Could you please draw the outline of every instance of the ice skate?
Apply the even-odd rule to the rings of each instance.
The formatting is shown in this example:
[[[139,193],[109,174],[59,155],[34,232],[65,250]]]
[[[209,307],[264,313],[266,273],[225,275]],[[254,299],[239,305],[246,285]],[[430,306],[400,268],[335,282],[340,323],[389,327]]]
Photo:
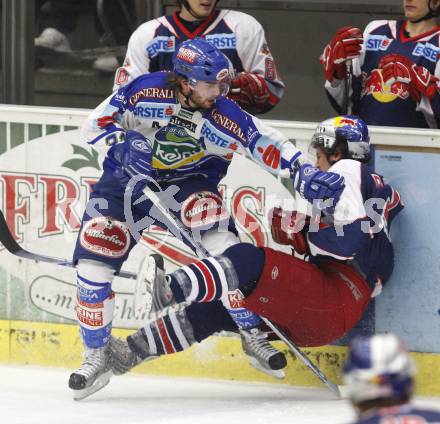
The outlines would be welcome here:
[[[286,376],[282,369],[286,367],[287,363],[285,356],[283,353],[275,349],[267,340],[267,334],[258,328],[251,328],[253,329],[245,330],[241,329],[240,331],[243,349],[247,356],[250,364],[255,368],[275,378],[282,379]]]
[[[137,365],[144,361],[131,350],[126,340],[118,339],[111,336],[109,345],[110,351],[110,362],[112,371],[114,375],[120,375],[124,374],[129,371]],[[146,360],[155,358],[155,356],[150,357]]]
[[[110,358],[110,350],[108,346],[92,349],[87,347],[84,354],[84,361],[78,369],[70,375],[69,382],[69,388],[73,390],[74,394],[73,396],[75,400],[81,400],[89,396],[104,387],[109,383],[110,379],[113,374],[111,369]]]
[[[136,318],[151,318],[156,313],[173,303],[173,295],[167,283],[165,275],[163,257],[157,254],[152,254],[144,259],[141,263],[136,284],[134,300],[134,307]]]

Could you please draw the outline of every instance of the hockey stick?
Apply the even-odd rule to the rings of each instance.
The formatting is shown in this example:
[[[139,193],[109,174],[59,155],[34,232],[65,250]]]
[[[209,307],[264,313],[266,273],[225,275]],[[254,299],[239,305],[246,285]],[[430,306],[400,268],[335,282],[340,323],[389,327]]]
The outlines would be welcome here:
[[[169,230],[174,234],[172,230],[176,231],[184,238],[197,254],[200,258],[205,258],[209,256],[209,252],[198,241],[194,240],[192,234],[186,226],[165,207],[162,203],[159,196],[147,186],[143,191],[144,195],[150,199],[161,213],[174,228]],[[289,338],[282,329],[268,319],[263,317],[261,317],[266,324],[271,328],[278,337],[286,344],[296,357],[300,359],[318,378],[323,384],[339,397],[341,397],[340,391],[337,385],[330,381],[316,366],[309,359]]]
[[[351,103],[350,99],[351,73],[352,60],[347,60],[345,63],[344,87],[344,96],[342,110],[342,114],[345,115],[351,115],[352,111]]]
[[[72,261],[65,259],[34,253],[24,249],[14,239],[8,227],[6,220],[2,211],[0,209],[0,243],[12,254],[25,259],[54,264],[67,267],[76,268]],[[136,274],[126,271],[120,271],[118,275],[123,278],[136,279]]]

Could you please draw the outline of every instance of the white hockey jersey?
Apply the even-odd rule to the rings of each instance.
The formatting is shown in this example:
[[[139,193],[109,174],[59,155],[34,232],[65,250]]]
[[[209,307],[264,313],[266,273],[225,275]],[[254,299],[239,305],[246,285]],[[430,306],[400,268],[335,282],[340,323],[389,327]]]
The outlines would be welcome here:
[[[130,38],[126,56],[123,66],[116,71],[114,90],[118,89],[142,74],[166,70],[172,70],[172,58],[174,53],[183,41],[197,37],[204,37],[226,55],[231,62],[235,72],[248,72],[260,75],[266,80],[271,94],[268,101],[272,107],[279,102],[284,92],[284,85],[276,69],[275,63],[266,41],[264,30],[257,20],[251,16],[241,12],[229,10],[214,10],[212,14],[197,27],[193,32],[189,32],[182,22],[177,12],[170,16],[163,16],[140,25]]]

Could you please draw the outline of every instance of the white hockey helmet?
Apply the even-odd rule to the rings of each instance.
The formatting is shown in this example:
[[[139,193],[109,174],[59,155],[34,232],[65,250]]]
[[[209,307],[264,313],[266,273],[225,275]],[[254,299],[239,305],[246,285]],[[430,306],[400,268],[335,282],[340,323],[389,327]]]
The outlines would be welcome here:
[[[343,154],[343,158],[348,158],[364,162],[368,162],[370,158],[370,151],[368,127],[362,119],[354,116],[344,115],[325,120],[318,125],[312,137],[311,148],[321,148],[327,156],[339,152]]]
[[[415,373],[415,365],[405,348],[402,341],[394,334],[379,334],[371,336],[354,338],[343,370],[344,374],[344,380],[347,385],[347,394],[353,403],[357,404],[367,401],[379,399],[388,399],[405,400],[411,398],[413,385],[413,377]]]

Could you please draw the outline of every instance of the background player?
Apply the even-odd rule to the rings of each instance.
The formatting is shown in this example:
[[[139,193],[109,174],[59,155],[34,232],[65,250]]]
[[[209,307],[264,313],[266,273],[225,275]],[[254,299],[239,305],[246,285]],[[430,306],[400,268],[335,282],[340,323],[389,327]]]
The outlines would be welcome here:
[[[358,28],[350,27],[341,28],[325,48],[321,58],[326,80],[325,87],[333,107],[339,112],[344,108],[345,91],[346,63],[350,64],[353,76],[350,88],[350,101],[352,105],[352,112],[359,115],[368,124],[404,127],[438,128],[440,123],[440,97],[438,87],[438,79],[440,75],[439,59],[440,47],[440,29],[436,20],[440,10],[440,0],[404,0],[403,5],[406,20],[398,21],[377,20],[369,23],[362,34]]]
[[[127,342],[111,340],[114,373],[122,373],[144,360],[180,351],[202,338],[198,334],[199,324],[179,302],[206,302],[227,297],[231,291],[238,289],[237,297],[242,297],[244,306],[280,325],[288,332],[292,341],[300,346],[322,346],[338,339],[351,329],[361,317],[372,297],[377,296],[392,273],[394,262],[394,252],[389,236],[391,222],[403,207],[398,193],[364,163],[369,160],[368,129],[361,119],[344,116],[325,121],[318,126],[312,142],[317,151],[317,165],[322,173],[333,172],[344,176],[346,186],[332,214],[328,211],[319,223],[313,217],[301,217],[294,212],[275,211],[272,222],[272,231],[275,241],[293,246],[296,252],[310,256],[310,262],[269,248],[259,248],[247,243],[237,244],[227,249],[222,255],[211,257],[181,268],[164,278],[160,261],[154,257],[151,274],[154,282],[156,302],[164,306],[177,302],[177,309],[171,308],[127,338]]]
[[[416,408],[410,404],[413,394],[415,367],[401,340],[395,334],[378,334],[372,336],[358,337],[353,340],[344,368],[344,379],[347,386],[347,394],[358,415],[357,424],[404,423],[440,423],[440,412]]]
[[[119,88],[135,78],[146,73],[173,69],[172,60],[173,55],[183,41],[197,37],[204,37],[225,54],[231,63],[236,76],[231,82],[231,90],[228,96],[236,101],[244,109],[254,114],[268,111],[279,102],[284,92],[284,85],[277,72],[274,60],[265,38],[264,30],[255,18],[242,12],[216,9],[218,0],[179,0],[180,10],[169,16],[163,16],[144,23],[130,37],[126,57],[123,65],[116,73],[114,90]]]
[[[85,360],[81,367],[70,376],[69,384],[77,399],[87,396],[109,381],[109,352],[107,348],[113,318],[114,295],[111,289],[114,273],[119,271],[144,229],[154,224],[166,229],[167,225],[148,198],[141,196],[144,185],[154,180],[153,189],[159,188],[165,205],[172,210],[212,254],[221,253],[225,248],[239,242],[235,225],[224,204],[217,187],[220,180],[226,174],[234,152],[241,151],[271,173],[292,175],[304,198],[309,200],[327,198],[337,200],[343,189],[343,177],[333,173],[322,173],[308,164],[302,164],[301,154],[283,135],[242,110],[236,103],[225,97],[228,87],[228,60],[219,50],[202,38],[182,42],[174,58],[174,73],[158,72],[141,76],[109,97],[91,115],[84,128],[84,134],[90,143],[111,146],[103,165],[104,173],[94,187],[84,215],[74,255],[77,271],[78,301],[76,311],[85,348]],[[284,355],[272,348],[259,328],[261,320],[256,314],[230,309],[234,322],[219,301],[192,308],[192,315],[202,323],[204,334],[240,328],[247,353],[267,372],[276,371],[286,366]]]

